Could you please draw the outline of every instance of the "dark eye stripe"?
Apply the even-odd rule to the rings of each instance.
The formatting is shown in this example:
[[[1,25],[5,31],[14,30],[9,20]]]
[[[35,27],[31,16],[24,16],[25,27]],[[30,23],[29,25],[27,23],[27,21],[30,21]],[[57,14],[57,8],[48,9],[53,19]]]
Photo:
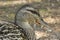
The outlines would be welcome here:
[[[36,11],[27,9],[27,11],[33,12],[31,13],[38,15],[39,16],[41,15],[37,12]]]

